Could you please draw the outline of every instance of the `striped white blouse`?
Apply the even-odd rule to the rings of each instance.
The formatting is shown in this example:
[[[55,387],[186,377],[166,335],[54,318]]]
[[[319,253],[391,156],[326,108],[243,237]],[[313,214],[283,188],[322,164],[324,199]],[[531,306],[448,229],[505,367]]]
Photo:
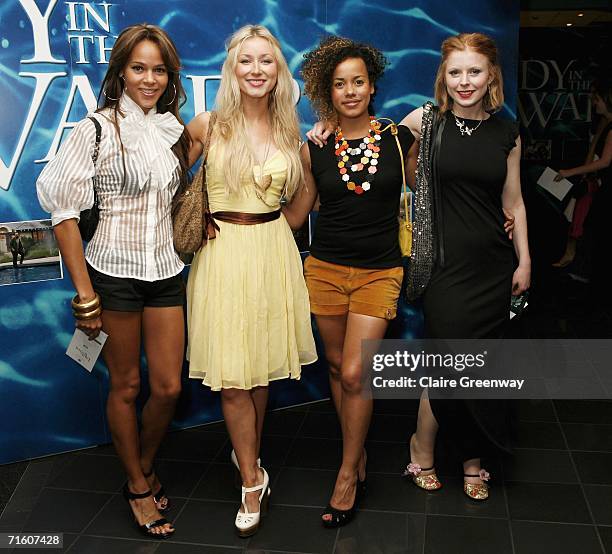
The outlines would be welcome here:
[[[87,245],[85,256],[89,264],[100,272],[108,275],[150,281],[165,279],[178,274],[184,266],[173,248],[172,235],[171,202],[179,184],[179,163],[171,148],[181,135],[184,128],[171,113],[157,114],[154,107],[145,115],[141,108],[125,93],[120,102],[120,107],[125,116],[118,122],[125,154],[125,184],[121,147],[117,131],[111,120],[111,109],[91,115],[100,122],[102,129],[99,153],[95,168],[92,159],[95,142],[95,126],[87,117],[77,124],[56,155],[42,171],[37,181],[38,198],[43,209],[51,213],[53,225],[70,218],[79,218],[79,212],[93,205],[95,185],[100,207],[100,220],[93,239]]]

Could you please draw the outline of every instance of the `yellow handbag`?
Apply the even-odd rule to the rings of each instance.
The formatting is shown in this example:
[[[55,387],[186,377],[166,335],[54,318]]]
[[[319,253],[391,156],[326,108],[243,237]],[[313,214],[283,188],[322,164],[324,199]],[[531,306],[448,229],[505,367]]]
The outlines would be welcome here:
[[[403,209],[403,217],[400,209],[399,226],[399,246],[403,257],[409,257],[412,249],[412,233],[413,229],[412,220],[412,192],[407,189],[404,157],[398,135],[397,123],[392,122],[380,132],[389,129],[394,137],[397,145],[400,157],[401,163],[403,186],[402,191]]]

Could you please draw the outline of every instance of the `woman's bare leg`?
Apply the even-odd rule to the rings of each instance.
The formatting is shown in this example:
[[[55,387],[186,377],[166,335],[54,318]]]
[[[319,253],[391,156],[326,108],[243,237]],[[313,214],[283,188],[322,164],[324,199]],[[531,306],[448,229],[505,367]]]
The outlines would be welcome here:
[[[104,357],[109,370],[110,380],[110,388],[107,403],[107,417],[113,441],[119,457],[127,473],[129,490],[134,493],[144,493],[150,488],[142,472],[140,460],[140,447],[135,402],[140,389],[140,347],[142,314],[138,312],[124,312],[105,310],[102,315],[103,327],[109,336],[104,348]],[[152,496],[147,498],[129,501],[139,524],[149,523],[161,517],[156,507]],[[151,533],[161,533],[173,531],[172,525],[168,524],[163,526],[151,528]]]

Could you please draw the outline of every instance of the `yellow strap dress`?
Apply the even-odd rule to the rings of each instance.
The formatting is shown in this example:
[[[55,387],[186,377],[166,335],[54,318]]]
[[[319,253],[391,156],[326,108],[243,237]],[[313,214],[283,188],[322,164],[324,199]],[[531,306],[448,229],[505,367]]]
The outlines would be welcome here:
[[[303,276],[301,259],[288,223],[282,214],[279,218],[270,222],[253,225],[241,225],[218,221],[217,236],[195,255],[189,274],[187,290],[188,338],[187,358],[190,363],[189,375],[216,391],[225,388],[249,389],[268,385],[270,381],[289,377],[299,380],[302,366],[318,360],[312,332],[308,294]],[[285,182],[287,166],[284,155],[278,150],[264,163],[263,174],[272,176],[272,182],[263,197],[265,202],[258,198],[251,179],[243,179],[243,190],[238,194],[226,195],[224,180],[222,146],[214,144],[210,148],[207,163],[207,186],[211,212],[226,211],[261,213],[277,210]],[[253,168],[255,177],[262,174],[258,165]]]

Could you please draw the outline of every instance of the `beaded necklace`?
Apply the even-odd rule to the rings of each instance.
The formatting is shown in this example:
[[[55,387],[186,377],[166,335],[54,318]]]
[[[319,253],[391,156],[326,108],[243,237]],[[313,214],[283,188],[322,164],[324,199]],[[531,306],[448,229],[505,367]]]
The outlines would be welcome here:
[[[364,137],[357,148],[350,148],[348,142],[344,137],[340,126],[337,127],[335,133],[335,151],[340,177],[345,184],[348,190],[360,195],[369,190],[370,190],[374,175],[377,171],[380,153],[380,123],[372,116],[370,116],[370,127],[368,132],[368,136]],[[355,174],[360,173],[366,169],[370,176],[365,175],[361,183],[357,182],[356,174],[351,176],[349,172]]]

